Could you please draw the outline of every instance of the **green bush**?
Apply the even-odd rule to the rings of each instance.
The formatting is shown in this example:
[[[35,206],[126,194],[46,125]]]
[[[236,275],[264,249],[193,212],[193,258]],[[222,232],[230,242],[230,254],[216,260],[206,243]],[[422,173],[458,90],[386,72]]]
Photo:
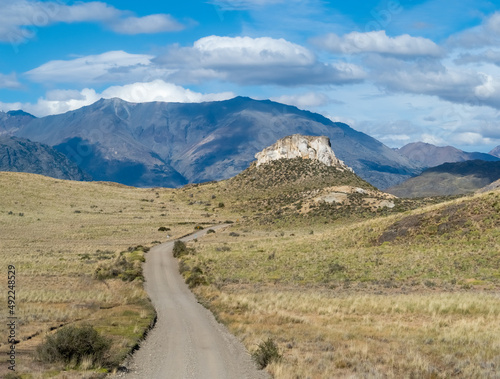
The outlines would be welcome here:
[[[258,365],[259,369],[263,369],[273,362],[278,362],[282,359],[282,355],[280,354],[277,346],[274,341],[270,337],[265,341],[260,343],[256,351],[252,353],[252,357],[256,364]]]
[[[208,283],[206,278],[202,270],[199,266],[194,266],[189,272],[186,278],[186,284],[190,287],[188,288],[193,288],[202,285],[207,285]]]
[[[183,257],[181,256],[187,255],[191,253],[190,249],[188,249],[186,245],[183,241],[179,240],[176,240],[174,244],[173,251],[173,256],[176,258]]]
[[[80,327],[72,326],[68,326],[61,329],[51,336],[47,336],[42,344],[37,347],[36,354],[41,361],[49,363],[60,362],[67,364],[73,363],[76,365],[80,365],[84,359],[92,359],[93,366],[100,365],[105,363],[111,344],[109,340],[99,334],[99,332],[89,325],[85,325]]]
[[[216,230],[211,229],[210,228],[207,232],[207,234],[217,233],[214,231]]]

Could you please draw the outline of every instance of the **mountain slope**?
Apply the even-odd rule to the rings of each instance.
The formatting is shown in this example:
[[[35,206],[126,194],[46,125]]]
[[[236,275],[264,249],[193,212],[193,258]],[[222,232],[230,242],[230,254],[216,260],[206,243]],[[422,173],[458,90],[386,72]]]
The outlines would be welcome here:
[[[19,128],[25,125],[37,117],[30,114],[20,110],[16,110],[18,111],[0,112],[0,135],[12,135],[19,130]]]
[[[500,145],[499,145],[489,152],[489,154],[500,158]]]
[[[118,99],[101,100],[90,106],[60,115],[51,116],[33,120],[18,131],[17,135],[55,146],[96,178],[116,181],[128,184],[147,186],[153,185],[178,186],[186,183],[225,179],[234,176],[249,166],[257,152],[289,134],[322,135],[329,137],[333,148],[338,157],[351,167],[364,179],[382,189],[395,184],[419,172],[419,168],[407,159],[378,141],[341,123],[335,123],[323,116],[271,101],[258,101],[247,98],[238,97],[227,101],[187,104],[155,102],[134,104]],[[133,176],[133,180],[127,180],[127,174]]]
[[[476,152],[466,152],[450,146],[441,147],[426,143],[420,142],[408,144],[399,149],[395,149],[397,152],[425,168],[438,166],[445,163],[458,162],[477,159],[487,161],[500,161],[500,158],[495,156],[490,153],[488,154]]]
[[[0,136],[0,171],[22,172],[39,174],[55,178],[81,181],[91,179],[89,175],[85,174],[75,163],[71,161],[64,155],[49,146],[24,139],[13,137]]]
[[[422,197],[431,196],[454,195],[470,193],[486,186],[500,178],[500,162],[490,162],[478,160],[469,161],[454,163],[446,163],[442,165],[425,170],[422,174],[406,181],[397,186],[391,187],[385,191],[399,197]]]

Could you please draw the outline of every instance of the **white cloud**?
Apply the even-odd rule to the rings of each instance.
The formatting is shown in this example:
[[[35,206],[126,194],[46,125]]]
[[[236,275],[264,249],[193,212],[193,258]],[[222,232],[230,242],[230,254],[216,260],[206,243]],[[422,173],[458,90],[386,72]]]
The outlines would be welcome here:
[[[364,71],[357,65],[342,62],[328,63],[319,62],[313,53],[304,47],[282,39],[275,39],[267,37],[256,38],[244,37],[229,37],[209,36],[196,41],[192,47],[173,47],[165,54],[154,60],[156,64],[170,70],[179,70],[171,77],[177,80],[191,82],[214,79],[229,81],[241,84],[276,84],[288,86],[294,86],[302,84],[343,84],[361,81],[365,76]]]
[[[117,9],[103,2],[80,2],[70,5],[65,5],[62,1],[8,0],[0,0],[0,41],[9,42],[14,45],[20,44],[33,37],[37,29],[57,23],[67,23],[90,22],[100,23],[119,33],[129,34],[154,33],[174,31],[182,29],[182,25],[171,16],[166,14],[149,15],[141,18],[135,17],[130,12]]]
[[[471,28],[450,37],[448,41],[448,44],[453,47],[457,47],[469,49],[475,49],[488,46],[500,46],[500,12],[495,12],[494,14],[485,19],[481,25]]]
[[[17,76],[15,73],[7,74],[9,75],[1,74],[0,72],[0,88],[18,88],[22,85],[18,82]]]
[[[40,117],[54,114],[58,114],[77,109],[91,104],[102,98],[112,98],[117,97],[129,102],[150,102],[154,101],[173,102],[195,102],[216,101],[229,99],[235,96],[233,92],[213,93],[203,94],[160,80],[156,80],[151,82],[137,83],[121,86],[117,86],[109,87],[101,93],[96,92],[94,89],[86,88],[80,91],[70,90],[57,90],[48,92],[44,98],[40,98],[35,104],[27,103],[0,103],[0,109],[4,111],[16,109],[22,109],[36,116]]]
[[[246,10],[264,7],[268,5],[272,5],[276,4],[285,3],[287,0],[214,0],[209,2],[223,10],[227,11],[234,10]]]
[[[130,102],[150,102],[154,101],[171,102],[193,103],[209,101],[217,101],[229,99],[235,97],[235,93],[229,92],[206,94],[198,93],[171,83],[167,83],[162,80],[156,80],[148,83],[136,83],[123,86],[114,86],[103,91],[101,96],[104,98],[110,98],[117,97]]]
[[[423,56],[430,56],[437,57],[442,55],[442,49],[432,41],[428,39],[420,37],[413,37],[407,34],[394,37],[387,36],[385,30],[362,33],[358,32],[352,32],[341,37],[333,33],[313,39],[313,42],[320,47],[332,52],[346,54],[373,53],[377,53],[389,55],[410,57]]]
[[[135,34],[149,34],[169,31],[180,31],[185,27],[175,20],[172,16],[164,14],[156,14],[138,18],[139,17],[130,17],[122,19],[110,24],[111,29],[117,33],[134,35]]]
[[[478,53],[469,53],[471,52],[461,53],[453,62],[459,65],[481,63],[491,63],[497,66],[500,66],[500,51],[496,50],[488,49]]]
[[[271,100],[282,103],[295,106],[302,109],[306,109],[328,105],[334,101],[325,94],[317,92],[308,92],[308,93],[289,95],[284,95],[277,97],[270,98]]]
[[[154,57],[150,55],[136,54],[130,54],[123,51],[111,51],[98,55],[94,55],[77,58],[70,60],[59,60],[51,61],[25,73],[28,78],[36,82],[67,83],[87,83],[116,81],[122,78],[129,80],[134,80],[138,75],[142,76]]]
[[[308,65],[314,63],[315,59],[314,55],[307,49],[301,46],[282,39],[275,39],[267,37],[258,38],[242,37],[228,37],[210,36],[201,39],[195,42],[192,49],[187,49],[183,51],[197,52],[203,60],[203,65],[211,66],[238,65],[264,66],[271,65]]]

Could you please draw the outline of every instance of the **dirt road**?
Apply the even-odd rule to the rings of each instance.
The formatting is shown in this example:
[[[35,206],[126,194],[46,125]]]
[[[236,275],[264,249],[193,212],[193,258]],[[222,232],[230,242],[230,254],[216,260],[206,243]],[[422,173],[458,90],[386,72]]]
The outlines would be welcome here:
[[[147,255],[145,267],[146,289],[157,311],[158,317],[157,323],[146,339],[127,365],[130,372],[122,376],[128,379],[220,379],[269,378],[265,373],[256,369],[249,355],[241,343],[216,321],[211,313],[199,304],[184,282],[178,271],[178,264],[172,253],[174,241],[154,247]],[[202,236],[207,232],[203,230],[182,239],[185,242]],[[216,230],[225,226],[221,225],[211,228]]]

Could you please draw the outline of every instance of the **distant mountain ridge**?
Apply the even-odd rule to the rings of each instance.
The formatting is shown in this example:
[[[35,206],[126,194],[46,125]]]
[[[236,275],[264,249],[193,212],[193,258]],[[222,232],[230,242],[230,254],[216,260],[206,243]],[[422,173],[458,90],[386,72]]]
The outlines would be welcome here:
[[[460,162],[471,160],[500,161],[500,157],[496,156],[490,152],[489,154],[476,152],[466,152],[451,146],[442,147],[422,142],[417,142],[408,144],[399,149],[395,149],[397,152],[424,168],[435,167],[445,163]]]
[[[81,171],[79,167],[65,156],[49,146],[31,141],[26,139],[4,136],[0,136],[0,171],[22,172],[38,174],[60,179],[75,180],[80,181],[87,180],[91,180],[90,176]]]
[[[386,192],[390,193],[399,197],[423,197],[434,196],[455,195],[471,193],[489,185],[500,178],[500,161],[491,162],[480,160],[471,160],[462,162],[446,163],[439,166],[427,169],[420,175],[410,179],[396,186],[387,189]]]
[[[89,106],[58,115],[28,119],[12,134],[53,146],[76,163],[96,180],[107,180],[135,186],[158,186],[175,187],[186,184],[230,178],[247,168],[254,159],[254,155],[265,147],[288,135],[299,134],[328,137],[337,156],[363,178],[379,188],[384,188],[398,183],[420,172],[419,168],[407,159],[368,135],[354,130],[345,124],[334,122],[320,115],[271,101],[259,101],[242,97],[237,97],[231,100],[201,103],[131,103],[118,99],[103,99]]]
[[[500,145],[496,147],[489,152],[489,154],[500,158]]]

